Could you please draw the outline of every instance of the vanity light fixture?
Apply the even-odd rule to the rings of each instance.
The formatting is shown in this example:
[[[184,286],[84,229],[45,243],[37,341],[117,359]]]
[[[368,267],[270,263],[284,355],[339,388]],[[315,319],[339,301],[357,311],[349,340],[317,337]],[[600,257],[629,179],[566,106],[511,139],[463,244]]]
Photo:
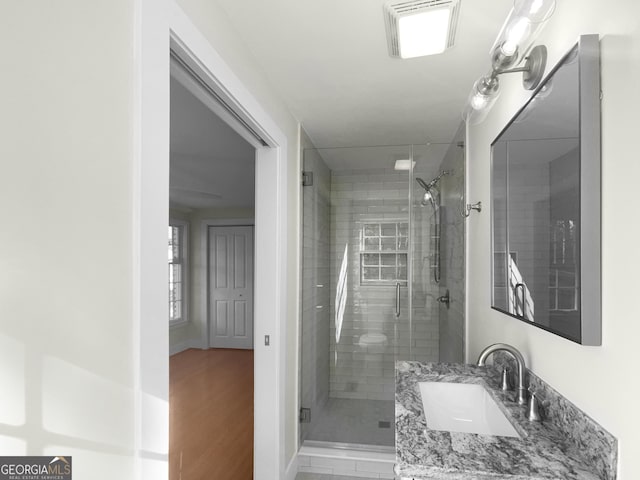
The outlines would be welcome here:
[[[480,123],[486,116],[498,97],[499,91],[499,75],[518,72],[523,73],[523,87],[528,90],[532,90],[536,88],[542,79],[546,64],[546,48],[543,44],[532,48],[534,40],[555,10],[555,0],[514,0],[513,6],[490,52],[491,64],[491,71],[476,81],[469,96],[463,115],[466,122],[472,124]],[[515,67],[524,60],[524,67]]]
[[[389,55],[393,57],[404,59],[441,53],[454,44],[459,8],[459,0],[414,0],[406,1],[390,0],[383,5],[388,45]]]

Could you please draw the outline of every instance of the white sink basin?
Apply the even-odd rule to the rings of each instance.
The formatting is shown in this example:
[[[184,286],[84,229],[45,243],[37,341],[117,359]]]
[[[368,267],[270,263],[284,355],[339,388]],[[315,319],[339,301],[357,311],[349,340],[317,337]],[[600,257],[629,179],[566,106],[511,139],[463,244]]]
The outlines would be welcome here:
[[[520,436],[500,409],[494,400],[482,385],[440,382],[419,382],[420,391],[428,428],[434,430],[438,430],[515,437],[521,438]]]

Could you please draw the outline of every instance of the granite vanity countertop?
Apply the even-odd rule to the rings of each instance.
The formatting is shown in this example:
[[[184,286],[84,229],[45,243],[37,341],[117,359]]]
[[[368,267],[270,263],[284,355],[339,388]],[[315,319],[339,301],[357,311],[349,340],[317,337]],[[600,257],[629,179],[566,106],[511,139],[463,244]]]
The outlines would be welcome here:
[[[514,392],[504,392],[499,389],[500,371],[492,366],[482,367],[473,365],[411,362],[396,362],[396,392],[395,396],[396,436],[396,474],[403,478],[461,480],[486,480],[490,479],[531,480],[547,479],[564,480],[598,480],[599,476],[592,472],[577,450],[551,422],[529,422],[526,417],[526,408],[513,402]],[[427,427],[418,382],[439,382],[470,383],[482,384],[496,401],[522,438],[508,437],[432,430]]]

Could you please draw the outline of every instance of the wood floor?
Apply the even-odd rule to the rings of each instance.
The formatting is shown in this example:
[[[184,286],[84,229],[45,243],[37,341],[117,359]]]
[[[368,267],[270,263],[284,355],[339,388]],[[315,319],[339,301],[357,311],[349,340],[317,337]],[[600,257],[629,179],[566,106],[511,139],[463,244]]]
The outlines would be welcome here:
[[[170,425],[169,480],[215,480],[219,479],[252,480],[253,467],[253,350],[217,349],[201,350],[191,349],[170,357]]]

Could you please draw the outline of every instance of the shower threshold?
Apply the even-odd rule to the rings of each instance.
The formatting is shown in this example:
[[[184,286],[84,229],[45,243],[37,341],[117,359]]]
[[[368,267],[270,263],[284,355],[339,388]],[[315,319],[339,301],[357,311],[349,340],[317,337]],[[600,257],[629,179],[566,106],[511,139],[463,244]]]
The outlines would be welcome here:
[[[394,470],[395,462],[395,448],[390,446],[355,444],[340,443],[320,441],[305,441],[297,454],[298,472],[323,473],[349,477],[361,477],[367,473],[376,478],[395,478]]]
[[[347,443],[333,442],[325,441],[305,440],[301,449],[301,453],[305,449],[314,449],[333,450],[337,450],[357,452],[363,452],[379,454],[391,454],[395,460],[395,446],[371,445],[367,444]]]

